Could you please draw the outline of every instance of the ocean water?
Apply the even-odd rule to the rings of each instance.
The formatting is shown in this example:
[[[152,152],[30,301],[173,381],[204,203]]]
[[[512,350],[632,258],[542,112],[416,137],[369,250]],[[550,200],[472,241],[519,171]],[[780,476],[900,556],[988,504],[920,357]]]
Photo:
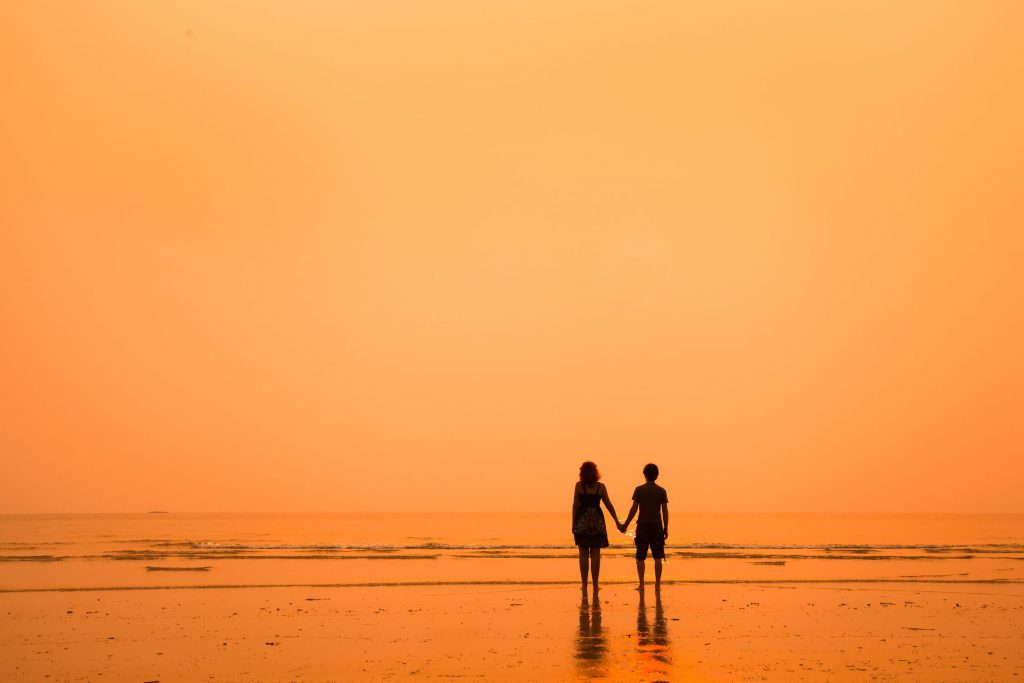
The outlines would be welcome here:
[[[294,585],[532,583],[578,582],[578,566],[567,513],[295,514],[150,514],[0,515],[0,592],[89,589],[155,589],[187,586],[212,588]],[[960,584],[1024,582],[1024,515],[938,515],[672,514],[665,581],[708,583],[873,583]],[[603,551],[602,582],[630,582],[635,575],[631,539],[615,531],[609,520],[611,546]]]

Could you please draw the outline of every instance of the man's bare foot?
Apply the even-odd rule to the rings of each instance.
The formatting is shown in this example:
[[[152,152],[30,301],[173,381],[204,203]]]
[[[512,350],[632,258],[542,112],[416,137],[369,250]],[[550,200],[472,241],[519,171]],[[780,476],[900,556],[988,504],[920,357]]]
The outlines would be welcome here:
[[[633,589],[642,592],[645,590],[645,584],[639,584]]]

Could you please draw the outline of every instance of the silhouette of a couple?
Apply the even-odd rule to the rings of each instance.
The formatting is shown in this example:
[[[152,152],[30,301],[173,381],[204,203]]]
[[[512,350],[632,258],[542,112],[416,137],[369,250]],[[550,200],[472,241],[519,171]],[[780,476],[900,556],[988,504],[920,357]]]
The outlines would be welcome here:
[[[625,522],[620,522],[605,485],[600,482],[601,476],[595,463],[587,461],[580,466],[579,479],[574,488],[572,512],[572,530],[579,553],[581,584],[585,592],[588,582],[588,568],[595,593],[599,588],[601,549],[609,546],[604,515],[600,507],[602,501],[614,520],[619,531],[624,534],[639,511],[634,539],[639,590],[644,590],[645,562],[649,549],[654,560],[656,588],[660,588],[665,545],[668,535],[668,499],[666,490],[655,483],[659,475],[659,468],[653,463],[645,465],[643,472],[646,482],[635,489],[632,498],[633,503]]]

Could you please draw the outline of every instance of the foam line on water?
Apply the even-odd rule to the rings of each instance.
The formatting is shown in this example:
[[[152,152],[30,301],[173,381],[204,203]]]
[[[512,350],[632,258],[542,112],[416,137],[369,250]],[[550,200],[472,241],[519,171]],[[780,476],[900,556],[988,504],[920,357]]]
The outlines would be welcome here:
[[[250,543],[203,541],[161,541],[152,544],[162,546],[181,546],[199,549],[240,550],[324,550],[389,552],[409,550],[560,550],[576,548],[571,544],[469,544],[434,542],[410,544],[332,544]],[[672,544],[676,549],[691,550],[805,550],[857,552],[868,552],[902,550],[920,550],[928,552],[1024,553],[1024,544],[927,544],[919,543],[897,544],[853,544],[835,543],[813,544],[748,544],[705,542]],[[632,543],[612,543],[609,547],[622,548],[632,547]]]
[[[150,585],[128,586],[27,588],[0,589],[0,594],[93,592],[126,591],[258,589],[287,588],[388,588],[442,586],[542,586],[579,585],[579,580],[500,580],[446,581],[434,581],[321,583],[169,585],[154,586]],[[1024,585],[1024,579],[949,579],[829,578],[820,579],[663,579],[662,585],[756,585],[889,584],[893,585],[912,584],[999,585]],[[636,580],[603,580],[602,585],[634,585]]]

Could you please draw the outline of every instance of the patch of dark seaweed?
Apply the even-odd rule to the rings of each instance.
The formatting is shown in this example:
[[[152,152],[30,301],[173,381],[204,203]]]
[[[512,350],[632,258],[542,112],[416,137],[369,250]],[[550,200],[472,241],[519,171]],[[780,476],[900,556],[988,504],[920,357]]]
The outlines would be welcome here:
[[[190,557],[194,556],[211,557],[220,557],[237,556],[242,554],[246,551],[233,549],[216,549],[198,552],[192,551],[170,551],[123,549],[102,554],[83,556],[92,559],[126,559],[130,560],[145,559],[157,559],[163,557]]]
[[[7,555],[3,556],[0,556],[0,562],[52,562],[61,561],[67,558],[62,556],[44,555]]]
[[[189,547],[193,544],[188,541],[177,541],[170,539],[118,539],[117,543],[140,544],[144,544],[156,547]]]
[[[208,571],[212,568],[210,566],[190,567],[179,567],[157,566],[147,566],[144,568],[148,571],[181,572],[201,572]]]
[[[354,550],[364,553],[391,554],[399,552],[400,548],[388,546],[369,546],[357,548],[351,548],[335,546],[319,546],[313,545],[296,547],[283,544],[270,546],[222,545],[217,545],[191,542],[181,543],[153,544],[168,547],[185,547],[194,552],[213,554],[225,554],[254,553],[264,551],[271,551],[294,550],[299,552],[306,551],[314,551],[321,554],[326,553],[348,553]]]

